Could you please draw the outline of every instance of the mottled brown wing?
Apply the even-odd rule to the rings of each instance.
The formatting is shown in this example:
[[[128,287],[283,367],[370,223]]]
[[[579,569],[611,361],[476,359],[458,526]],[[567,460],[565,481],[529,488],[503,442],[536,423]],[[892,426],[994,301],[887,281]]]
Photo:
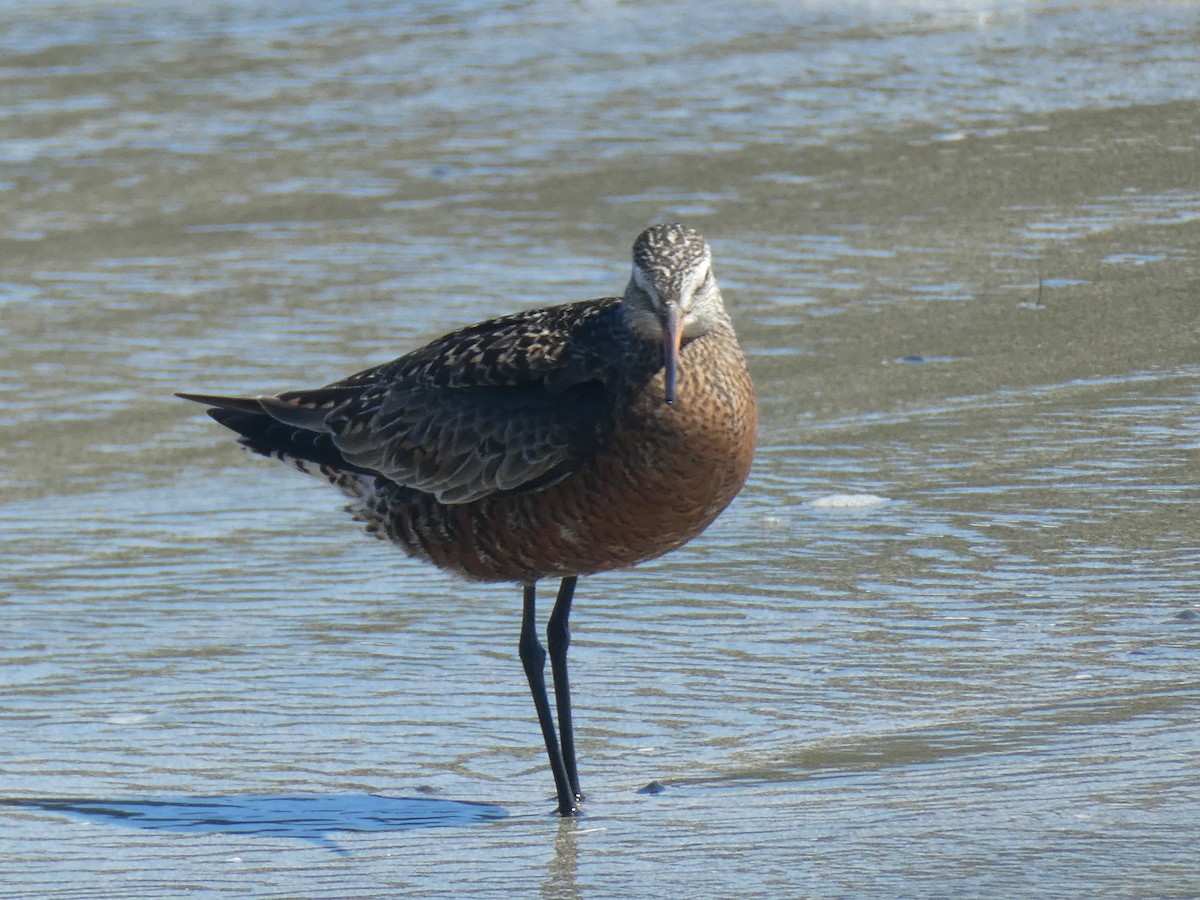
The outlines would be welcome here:
[[[435,495],[443,503],[464,503],[497,493],[537,489],[568,475],[593,448],[607,401],[606,373],[612,358],[606,358],[604,335],[617,300],[605,300],[531,311],[482,323],[447,336],[400,359],[314,391],[290,392],[262,406],[276,420],[304,429],[328,433],[345,460],[354,467],[375,472],[399,484]]]

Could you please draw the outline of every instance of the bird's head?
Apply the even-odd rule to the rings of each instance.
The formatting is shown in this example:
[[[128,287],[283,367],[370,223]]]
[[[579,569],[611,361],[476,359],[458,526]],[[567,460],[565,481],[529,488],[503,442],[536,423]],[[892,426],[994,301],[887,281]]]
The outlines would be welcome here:
[[[630,329],[642,339],[661,344],[664,370],[665,402],[671,405],[675,401],[678,360],[682,345],[688,341],[709,333],[728,323],[720,292],[712,271],[712,256],[708,243],[699,232],[678,223],[651,226],[638,236],[632,250],[632,274],[623,299],[622,310]]]

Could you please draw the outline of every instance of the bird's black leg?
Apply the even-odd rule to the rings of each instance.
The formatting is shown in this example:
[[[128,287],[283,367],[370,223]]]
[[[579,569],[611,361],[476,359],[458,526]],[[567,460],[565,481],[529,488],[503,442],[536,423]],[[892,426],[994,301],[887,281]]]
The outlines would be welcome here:
[[[558,812],[563,816],[572,816],[578,814],[578,808],[563,759],[562,751],[557,738],[546,689],[544,674],[546,654],[538,639],[536,617],[535,584],[524,585],[524,600],[522,624],[519,645],[519,655],[523,665],[533,698],[555,782],[558,799]]]
[[[567,654],[570,642],[570,634],[568,622],[577,577],[571,576],[562,579],[556,602],[548,623],[547,632],[548,644],[558,717],[562,755],[570,787],[577,803],[582,799],[577,770],[570,691],[567,663]]]

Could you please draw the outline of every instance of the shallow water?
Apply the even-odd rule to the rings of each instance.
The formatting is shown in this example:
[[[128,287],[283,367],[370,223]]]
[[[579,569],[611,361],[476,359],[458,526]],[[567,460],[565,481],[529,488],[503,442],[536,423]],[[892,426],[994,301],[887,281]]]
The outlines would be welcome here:
[[[0,4],[0,710],[0,894],[7,896],[749,896],[1194,896],[1200,889],[1198,502],[1200,365],[1197,5],[1182,3],[687,4],[661,8],[587,4],[189,4],[187,10],[129,2]],[[246,455],[172,390],[259,392],[323,383],[489,314],[620,291],[631,237],[654,218],[682,218],[708,235],[762,404],[761,448],[748,488],[706,535],[669,558],[580,583],[571,657],[587,815],[560,822],[516,651],[517,590],[462,584],[361,536],[327,488]]]

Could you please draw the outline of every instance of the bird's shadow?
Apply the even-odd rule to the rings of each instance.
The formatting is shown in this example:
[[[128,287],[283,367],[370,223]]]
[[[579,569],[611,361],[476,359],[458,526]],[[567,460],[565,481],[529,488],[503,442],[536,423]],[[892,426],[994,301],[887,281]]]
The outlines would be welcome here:
[[[329,837],[332,832],[372,832],[409,830],[451,826],[464,826],[498,820],[508,816],[506,809],[492,804],[425,798],[391,797],[359,793],[322,794],[312,793],[290,793],[126,800],[43,798],[1,798],[0,805],[81,816],[88,819],[148,830],[193,833],[221,833],[303,839],[343,855],[347,852]]]

